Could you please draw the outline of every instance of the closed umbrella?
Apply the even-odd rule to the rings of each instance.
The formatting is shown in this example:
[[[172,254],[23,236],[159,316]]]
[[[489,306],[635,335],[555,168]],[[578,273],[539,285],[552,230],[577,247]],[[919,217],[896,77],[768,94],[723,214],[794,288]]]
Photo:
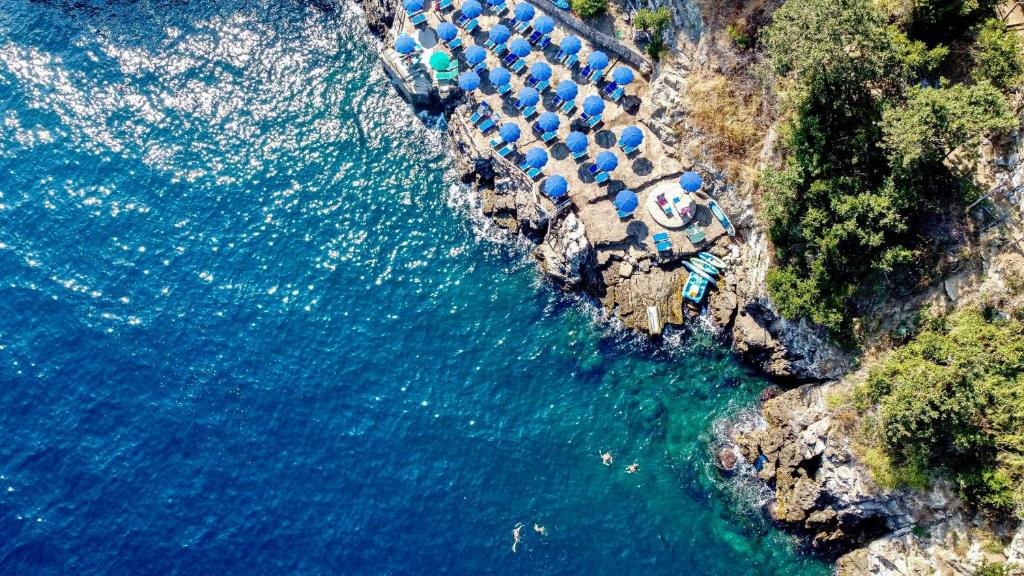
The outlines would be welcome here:
[[[401,33],[396,39],[395,44],[395,50],[401,54],[410,54],[415,50],[416,44],[415,40],[409,36]]]
[[[546,151],[539,147],[532,147],[526,152],[525,157],[526,163],[530,166],[534,168],[540,169],[544,167],[548,161],[548,156]]]
[[[552,18],[546,15],[538,16],[533,24],[534,29],[542,34],[548,34],[554,30],[555,24]]]
[[[583,112],[589,116],[595,116],[601,114],[606,106],[603,99],[596,95],[591,95],[584,99],[583,106]]]
[[[619,85],[627,85],[633,81],[634,75],[631,69],[622,66],[618,66],[613,70],[611,76],[614,82]]]
[[[521,2],[516,5],[514,9],[514,13],[517,20],[525,22],[532,20],[535,14],[535,9],[530,3]]]
[[[450,65],[450,57],[446,52],[440,51],[436,51],[430,56],[429,63],[431,68],[437,71],[442,71],[447,70]]]
[[[486,57],[486,52],[484,48],[478,45],[472,45],[465,52],[465,57],[468,64],[474,66],[484,61]]]
[[[511,76],[510,72],[504,68],[498,67],[489,72],[489,78],[492,85],[496,87],[499,87],[509,83]]]
[[[535,89],[531,87],[526,87],[520,91],[518,99],[520,104],[523,106],[534,106],[539,102],[540,98],[539,92]]]
[[[582,46],[581,40],[576,36],[570,35],[563,39],[560,45],[560,49],[567,54],[574,54],[578,53]]]
[[[404,0],[403,5],[407,12],[414,13],[422,10],[423,4],[423,0]]]
[[[510,29],[506,26],[502,24],[497,24],[491,28],[488,35],[490,40],[496,44],[502,44],[506,42],[511,35]]]
[[[643,140],[643,132],[636,126],[627,126],[621,133],[620,140],[623,145],[627,147],[632,147],[639,146]]]
[[[509,48],[510,52],[518,57],[524,57],[531,52],[531,46],[524,38],[517,38],[511,42]]]
[[[461,89],[465,91],[472,91],[479,87],[481,81],[480,77],[475,71],[467,70],[459,75],[458,83]]]
[[[436,29],[438,37],[446,41],[449,41],[453,39],[457,36],[458,30],[455,25],[446,21],[439,24]]]
[[[465,0],[461,6],[461,13],[467,18],[477,18],[482,12],[482,5],[476,0]]]
[[[555,113],[549,112],[544,112],[539,117],[537,121],[538,126],[545,132],[551,132],[558,129],[560,122],[559,118]]]
[[[565,141],[565,143],[568,149],[575,154],[583,151],[587,149],[588,143],[587,136],[581,132],[573,131],[568,136]]]
[[[587,62],[590,67],[596,69],[602,69],[608,65],[608,57],[604,52],[596,51],[589,54]]]
[[[552,69],[547,63],[539,61],[533,64],[530,69],[530,73],[532,77],[539,81],[548,80],[552,74]]]
[[[602,171],[609,172],[614,171],[618,164],[618,160],[616,155],[609,151],[602,151],[595,157],[595,165]]]
[[[688,171],[683,173],[680,179],[680,184],[682,188],[688,192],[695,192],[700,189],[702,182],[702,178],[696,173],[692,171]]]
[[[559,175],[552,175],[546,179],[543,187],[545,194],[552,198],[558,198],[564,196],[567,192],[567,182],[565,178]]]
[[[631,212],[637,208],[638,204],[638,197],[632,190],[625,189],[617,193],[614,202],[614,204],[618,210],[625,212]]]
[[[514,123],[509,122],[504,124],[500,128],[499,133],[503,140],[508,143],[512,143],[518,140],[521,135],[521,131],[518,125]]]
[[[558,98],[564,101],[569,101],[574,99],[578,93],[578,87],[572,80],[564,79],[556,86],[556,94]]]

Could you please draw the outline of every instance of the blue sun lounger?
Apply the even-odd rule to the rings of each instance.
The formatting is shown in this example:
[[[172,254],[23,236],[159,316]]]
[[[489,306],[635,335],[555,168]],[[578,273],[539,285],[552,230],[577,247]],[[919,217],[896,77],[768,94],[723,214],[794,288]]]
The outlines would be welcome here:
[[[414,27],[417,27],[425,22],[426,22],[426,15],[422,13],[418,13],[410,18],[410,21]]]
[[[457,18],[455,22],[455,24],[459,27],[464,27],[465,25],[470,19],[464,15],[460,14]]]
[[[544,80],[540,82],[539,82],[535,88],[538,92],[539,93],[543,93],[550,85],[550,84],[549,80]]]
[[[470,33],[474,32],[479,25],[478,19],[474,18],[468,22],[465,27],[466,32]]]
[[[556,135],[557,135],[555,131],[551,131],[544,134],[543,133],[542,139],[546,144],[556,137]]]
[[[581,158],[586,156],[588,152],[586,148],[583,149],[577,152],[573,152],[572,155],[574,159],[574,160],[578,160]]]
[[[485,104],[481,104],[473,114],[471,115],[470,120],[471,124],[475,125],[482,118],[486,115],[490,113],[490,108]]]
[[[560,108],[560,107],[566,102],[556,95],[552,100],[552,107],[556,109]]]
[[[638,146],[622,146],[620,142],[619,148],[620,147],[622,149],[623,153],[627,156],[629,156],[638,150]]]
[[[511,67],[511,71],[515,73],[519,73],[526,67],[526,63],[525,59],[518,59]]]
[[[671,240],[670,242],[669,234],[665,232],[653,234],[652,238],[655,243],[656,248],[658,252],[671,251],[672,247]]]
[[[587,123],[588,127],[593,128],[598,124],[601,123],[602,119],[600,114],[588,118]]]
[[[532,179],[536,179],[541,173],[541,169],[535,167],[534,168],[530,168],[527,172],[527,176]]]
[[[511,83],[507,83],[497,88],[497,92],[499,95],[503,95],[507,93],[511,90]]]
[[[566,102],[561,108],[562,113],[571,116],[572,111],[575,109],[575,100],[571,100]]]
[[[613,81],[607,84],[604,89],[605,94],[610,96],[618,87],[618,85]]]
[[[578,54],[571,54],[564,63],[565,66],[571,70],[578,62]]]
[[[585,65],[583,69],[581,69],[579,73],[582,77],[586,78],[590,75],[593,70],[589,65]]]
[[[601,171],[596,164],[592,164],[588,169],[589,174],[592,176],[596,176]]]
[[[478,63],[473,69],[478,75],[482,75],[483,73],[488,71],[488,68],[485,62]]]
[[[494,127],[500,118],[500,114],[494,113],[486,119],[480,124],[479,128],[482,133],[486,133],[490,129]]]
[[[569,55],[560,49],[558,53],[555,58],[558,62],[563,63],[565,62]]]
[[[597,84],[603,76],[603,70],[597,70],[590,76],[589,80]]]
[[[436,6],[437,11],[442,11],[453,6],[453,0],[441,0]]]
[[[445,45],[452,50],[456,50],[462,47],[463,43],[463,39],[457,37],[452,40]]]
[[[537,108],[534,104],[534,106],[530,106],[523,110],[522,114],[523,114],[524,119],[530,119],[533,115],[537,113]]]
[[[569,10],[570,6],[568,0],[557,0],[554,2],[557,7],[564,10]]]
[[[545,49],[551,44],[551,38],[549,34],[545,34],[542,38],[538,45],[539,49],[543,51]]]
[[[617,210],[617,212],[619,219],[624,219],[630,216],[634,213],[635,209],[630,211]]]
[[[536,31],[530,35],[527,41],[532,45],[536,44],[544,35],[540,32]]]
[[[610,174],[607,172],[600,172],[595,178],[595,183],[600,184],[604,183],[610,179]]]
[[[530,27],[530,21],[521,21],[515,28],[517,32],[521,34],[525,34]]]
[[[525,84],[530,87],[535,87],[538,83],[539,81],[537,80],[531,75],[527,80]]]
[[[614,102],[618,102],[622,97],[624,93],[624,91],[622,87],[618,87],[611,96],[611,100]]]
[[[502,63],[507,67],[511,66],[518,58],[515,54],[510,53],[502,59]]]

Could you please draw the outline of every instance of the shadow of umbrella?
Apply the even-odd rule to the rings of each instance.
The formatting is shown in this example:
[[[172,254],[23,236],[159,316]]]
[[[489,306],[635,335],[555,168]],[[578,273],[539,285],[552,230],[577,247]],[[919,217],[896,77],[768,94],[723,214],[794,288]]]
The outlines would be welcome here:
[[[634,116],[639,113],[642,101],[639,97],[632,95],[624,96],[621,101],[623,110],[626,114]]]
[[[431,28],[423,28],[418,30],[417,37],[419,44],[425,49],[430,49],[436,47],[438,44],[438,38],[435,31]]]
[[[577,172],[578,172],[578,176],[583,183],[589,184],[594,182],[594,178],[589,172],[589,168],[593,166],[593,162],[585,162],[579,166]]]
[[[608,181],[606,188],[606,193],[612,198],[620,191],[626,188],[625,183],[620,180],[614,179]]]
[[[648,158],[639,158],[632,163],[633,173],[640,176],[649,176],[653,171],[653,164]]]
[[[570,152],[564,143],[560,142],[551,147],[549,151],[550,156],[557,160],[564,160],[570,157]]]
[[[628,223],[626,228],[627,236],[641,245],[646,240],[649,234],[649,227],[642,221],[634,219]]]
[[[616,141],[616,136],[611,130],[601,130],[594,135],[594,141],[596,145],[602,148],[609,149],[615,145]]]

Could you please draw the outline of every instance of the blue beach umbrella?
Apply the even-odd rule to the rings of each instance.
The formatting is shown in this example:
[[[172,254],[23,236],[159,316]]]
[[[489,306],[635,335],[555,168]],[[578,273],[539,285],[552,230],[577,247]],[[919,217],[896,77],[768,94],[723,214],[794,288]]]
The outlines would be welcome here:
[[[552,74],[552,69],[546,62],[538,61],[531,66],[530,71],[530,75],[537,80],[540,81],[548,80]]]
[[[449,41],[455,38],[458,34],[458,30],[454,24],[444,21],[439,24],[436,29],[438,36],[445,41]]]
[[[552,175],[547,178],[543,186],[545,194],[552,198],[558,198],[564,196],[567,192],[567,182],[565,178],[559,175]]]
[[[497,24],[491,28],[488,34],[490,40],[496,44],[502,44],[506,42],[511,35],[510,29],[506,26],[502,24]]]
[[[486,57],[486,50],[482,47],[478,45],[471,45],[465,52],[465,57],[468,64],[474,66],[484,61]]]
[[[602,69],[608,65],[608,57],[604,52],[596,51],[589,54],[587,62],[590,67],[596,69]]]
[[[627,85],[633,81],[634,75],[631,69],[625,67],[619,66],[612,71],[611,76],[614,82],[619,85]]]
[[[554,30],[555,24],[552,18],[546,15],[538,16],[532,25],[534,29],[542,34],[548,34]]]
[[[688,171],[683,173],[680,179],[680,184],[682,188],[688,192],[695,192],[700,189],[702,182],[702,178],[696,173],[692,171]]]
[[[586,135],[577,131],[572,131],[565,140],[566,147],[573,153],[579,153],[587,149],[588,143]]]
[[[560,49],[567,54],[574,54],[578,53],[582,46],[581,40],[577,36],[571,35],[563,39],[560,45]]]
[[[499,133],[503,140],[508,143],[512,143],[518,140],[521,135],[521,131],[518,125],[514,123],[506,122],[500,128]]]
[[[531,87],[524,87],[519,94],[518,99],[522,106],[534,106],[539,102],[540,98],[539,92],[535,89]]]
[[[556,86],[556,94],[561,100],[566,101],[573,100],[578,93],[578,87],[572,80],[564,79]]]
[[[396,39],[395,44],[396,51],[405,55],[410,54],[415,50],[416,44],[415,40],[409,36],[401,33]]]
[[[545,132],[551,132],[558,129],[560,122],[559,116],[552,112],[544,112],[539,117],[537,121],[538,126]]]
[[[422,10],[423,4],[423,0],[404,0],[403,5],[407,12],[414,13]]]
[[[510,43],[509,48],[510,52],[518,57],[524,57],[531,52],[531,46],[524,38],[517,38]]]
[[[595,157],[595,165],[602,171],[609,172],[614,171],[618,164],[618,160],[616,155],[609,151],[602,151]]]
[[[589,116],[595,116],[601,114],[606,106],[603,99],[596,95],[591,95],[584,99],[583,104],[583,112]]]
[[[632,190],[624,189],[617,193],[614,202],[615,207],[624,212],[631,212],[637,208],[638,204],[638,197]]]
[[[459,75],[458,82],[461,89],[468,92],[474,90],[479,87],[481,80],[479,75],[475,71],[467,70]]]
[[[482,5],[476,0],[465,0],[461,6],[461,13],[467,18],[477,18],[482,12]]]
[[[488,73],[491,84],[497,87],[508,84],[511,79],[511,75],[509,71],[502,67],[498,67]]]
[[[530,166],[534,168],[540,169],[544,167],[548,161],[548,156],[546,151],[539,147],[532,147],[526,152],[525,157],[526,163]]]
[[[488,0],[488,4],[491,6],[497,6],[503,3],[504,0]]]
[[[525,22],[532,20],[535,14],[535,8],[529,3],[522,2],[517,4],[514,9],[514,13],[517,20]]]
[[[623,129],[620,140],[624,146],[630,147],[639,146],[643,140],[643,133],[640,128],[631,125]]]

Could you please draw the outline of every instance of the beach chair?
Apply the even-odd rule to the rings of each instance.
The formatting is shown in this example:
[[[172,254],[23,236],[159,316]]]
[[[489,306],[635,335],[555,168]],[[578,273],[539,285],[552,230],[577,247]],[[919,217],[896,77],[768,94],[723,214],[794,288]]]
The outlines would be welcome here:
[[[561,108],[562,113],[568,115],[566,116],[571,116],[572,110],[576,109],[575,108],[575,100],[566,101]]]
[[[519,59],[512,65],[511,70],[514,73],[520,73],[526,66],[526,59]]]
[[[619,147],[623,150],[624,155],[629,156],[638,150],[638,146],[622,146],[621,143]]]
[[[527,21],[521,21],[515,28],[517,32],[521,34],[525,34],[530,27],[530,23]]]
[[[552,107],[556,109],[560,108],[565,101],[556,95],[552,100]]]
[[[492,139],[490,141],[490,145],[493,149],[497,150],[499,147],[504,145],[504,143],[502,140]]]
[[[595,178],[595,183],[600,184],[607,182],[610,178],[610,174],[607,172],[600,172]]]
[[[524,119],[528,120],[537,113],[537,108],[534,104],[534,106],[530,106],[523,110],[522,114]]]
[[[484,45],[485,49],[490,50],[495,49],[496,45],[493,41],[488,38],[485,42]]]
[[[524,159],[518,166],[519,169],[525,173],[529,170],[529,166],[524,157]]]
[[[503,3],[491,7],[493,14],[501,16],[499,15],[503,14],[507,9],[507,4]]]
[[[543,34],[535,30],[528,38],[528,42],[532,45],[536,44],[543,36]]]
[[[597,174],[601,171],[596,164],[592,164],[588,169],[589,174],[596,177]]]
[[[574,160],[579,161],[579,160],[587,155],[587,149],[583,149],[583,150],[577,152],[573,152],[572,155]]]
[[[530,168],[527,172],[527,176],[532,179],[537,179],[538,176],[541,175],[541,170],[538,168],[533,167],[535,168]]]
[[[543,93],[550,85],[550,81],[548,80],[544,80],[540,82],[539,82],[535,88],[538,92],[539,93]]]
[[[669,234],[665,232],[653,234],[652,238],[655,243],[656,248],[658,252],[671,251],[672,247],[671,240],[670,242]]]
[[[629,211],[617,210],[617,212],[619,219],[624,219],[630,217],[633,213],[635,211]]]
[[[523,101],[519,99],[518,98],[515,104],[515,108],[521,111],[525,108],[525,103],[521,102]]]
[[[458,17],[456,19],[455,23],[458,27],[462,27],[466,26],[464,25],[471,19],[460,13]]]
[[[537,123],[533,123],[532,128],[533,132],[537,134],[538,136],[543,135],[544,131]]]
[[[567,68],[571,70],[578,62],[578,54],[572,54],[565,60],[564,64]]]
[[[609,96],[618,88],[618,85],[613,81],[607,84],[603,89],[605,94]]]
[[[500,117],[497,113],[493,113],[480,124],[479,128],[482,133],[485,133],[495,126]]]
[[[702,228],[698,224],[694,224],[685,230],[688,240],[695,246],[702,242],[706,239],[706,234]]]
[[[548,143],[555,138],[557,134],[556,133],[555,131],[551,131],[544,134],[543,133],[542,140],[546,143]]]
[[[426,22],[426,15],[422,13],[417,13],[416,15],[411,17],[410,21],[414,27],[418,27],[422,24]]]
[[[530,87],[534,87],[537,85],[539,81],[537,80],[532,76],[530,76],[527,80],[525,84]]]
[[[595,82],[593,83],[597,84],[603,76],[604,73],[603,70],[597,70],[593,72],[593,73],[590,77],[590,81]]]
[[[478,75],[482,75],[483,73],[488,71],[488,68],[485,62],[478,63],[473,69]]]
[[[508,145],[498,151],[499,155],[504,158],[508,156],[513,152],[513,148],[512,145]]]
[[[538,47],[543,51],[550,45],[551,41],[551,35],[545,34],[539,42]]]
[[[555,0],[554,4],[559,8],[567,11],[570,10],[570,5],[568,1],[569,0]]]
[[[465,27],[466,32],[473,33],[479,25],[478,19],[474,18],[467,23]]]
[[[471,125],[475,125],[484,117],[490,114],[490,111],[486,104],[481,104],[477,109],[471,116],[470,119]]]
[[[453,50],[457,50],[462,47],[463,43],[463,39],[457,37],[452,40],[446,44],[449,49]]]
[[[593,70],[589,65],[585,65],[579,72],[580,76],[584,77],[585,78],[589,77],[589,76]]]
[[[560,49],[558,53],[555,58],[558,62],[563,63],[567,59],[569,55]]]
[[[436,5],[436,10],[440,12],[452,7],[453,5],[453,0],[440,0]]]
[[[597,115],[593,116],[587,120],[588,127],[593,128],[597,126],[602,121],[600,113]]]
[[[519,58],[514,54],[510,53],[502,59],[503,66],[509,67]]]
[[[504,95],[510,91],[511,89],[511,83],[507,83],[497,89],[497,93],[500,95]]]
[[[617,102],[623,97],[624,91],[622,87],[618,87],[611,95],[611,99],[613,102]]]

